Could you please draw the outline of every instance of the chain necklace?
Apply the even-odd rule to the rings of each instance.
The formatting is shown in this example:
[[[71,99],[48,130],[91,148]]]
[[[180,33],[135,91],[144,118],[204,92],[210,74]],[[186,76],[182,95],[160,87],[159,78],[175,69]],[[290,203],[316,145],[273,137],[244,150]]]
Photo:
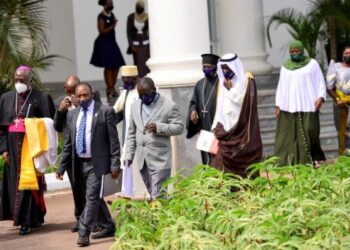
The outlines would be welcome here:
[[[212,94],[216,86],[217,81],[218,83],[218,78],[215,82],[214,85],[211,90],[207,100],[205,104],[205,100],[204,102],[205,98],[205,90],[207,83],[207,78],[205,78],[202,94],[203,106],[203,110],[201,111],[203,115],[203,119],[204,118],[206,113],[208,113],[207,109],[206,109],[208,105]]]
[[[22,105],[19,111],[18,110],[18,93],[16,93],[15,104],[15,111],[16,117],[14,121],[15,121],[16,125],[17,128],[18,124],[18,121],[19,123],[18,117],[21,113],[23,109],[23,108],[27,102],[32,92],[32,89],[31,89]],[[27,115],[25,116],[28,116],[30,105],[27,111]]]

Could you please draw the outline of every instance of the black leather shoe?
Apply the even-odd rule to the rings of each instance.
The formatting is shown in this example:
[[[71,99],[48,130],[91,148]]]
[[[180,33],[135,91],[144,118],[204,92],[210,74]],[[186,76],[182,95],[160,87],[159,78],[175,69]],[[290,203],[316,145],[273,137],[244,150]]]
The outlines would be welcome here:
[[[19,235],[25,235],[30,234],[32,230],[30,226],[21,226],[20,230],[19,231]]]
[[[70,229],[72,233],[78,232],[79,228],[79,223],[77,222],[70,228],[72,229]]]
[[[89,238],[88,236],[80,236],[78,239],[77,244],[82,247],[89,246],[90,243]]]
[[[94,233],[100,232],[102,229],[100,226],[95,226],[92,231]]]
[[[99,232],[95,234],[94,234],[90,237],[93,239],[97,239],[110,237],[114,237],[115,235],[115,228],[105,228],[103,229]]]

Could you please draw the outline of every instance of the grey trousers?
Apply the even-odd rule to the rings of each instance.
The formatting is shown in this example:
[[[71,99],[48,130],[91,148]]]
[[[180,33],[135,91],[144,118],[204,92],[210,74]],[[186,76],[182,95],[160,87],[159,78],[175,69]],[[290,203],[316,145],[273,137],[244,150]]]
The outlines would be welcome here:
[[[145,184],[148,191],[151,196],[151,199],[153,199],[160,196],[159,195],[161,190],[161,186],[166,179],[170,177],[171,173],[171,169],[166,169],[156,170],[150,169],[144,161],[144,165],[140,172]]]
[[[115,226],[107,206],[104,200],[100,198],[101,178],[98,178],[94,172],[92,162],[82,162],[78,165],[80,165],[82,176],[81,180],[84,193],[86,201],[85,207],[79,219],[79,236],[89,236],[92,229],[96,226],[98,221],[98,226],[109,229],[115,228]]]

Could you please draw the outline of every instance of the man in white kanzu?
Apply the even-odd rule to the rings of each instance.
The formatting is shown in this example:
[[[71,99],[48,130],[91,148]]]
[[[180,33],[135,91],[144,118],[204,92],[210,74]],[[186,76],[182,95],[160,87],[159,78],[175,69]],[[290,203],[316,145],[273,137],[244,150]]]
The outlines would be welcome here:
[[[279,81],[276,94],[276,108],[277,125],[274,152],[276,156],[280,158],[279,165],[291,165],[298,164],[313,163],[315,167],[319,167],[319,162],[325,160],[325,156],[321,148],[319,139],[320,129],[319,111],[326,97],[326,84],[320,67],[317,61],[304,55],[304,46],[300,41],[296,40],[289,45],[290,60],[289,58],[281,68]]]

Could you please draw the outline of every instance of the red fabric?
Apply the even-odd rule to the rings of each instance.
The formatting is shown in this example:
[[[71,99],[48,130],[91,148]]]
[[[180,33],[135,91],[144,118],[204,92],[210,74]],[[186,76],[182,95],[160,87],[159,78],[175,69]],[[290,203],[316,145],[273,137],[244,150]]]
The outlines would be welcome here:
[[[43,190],[44,182],[43,176],[38,176],[37,179],[38,182],[40,187],[42,187],[38,190],[32,190],[32,195],[34,199],[35,203],[38,207],[41,212],[45,214],[46,212],[46,207],[44,199],[44,194]]]

